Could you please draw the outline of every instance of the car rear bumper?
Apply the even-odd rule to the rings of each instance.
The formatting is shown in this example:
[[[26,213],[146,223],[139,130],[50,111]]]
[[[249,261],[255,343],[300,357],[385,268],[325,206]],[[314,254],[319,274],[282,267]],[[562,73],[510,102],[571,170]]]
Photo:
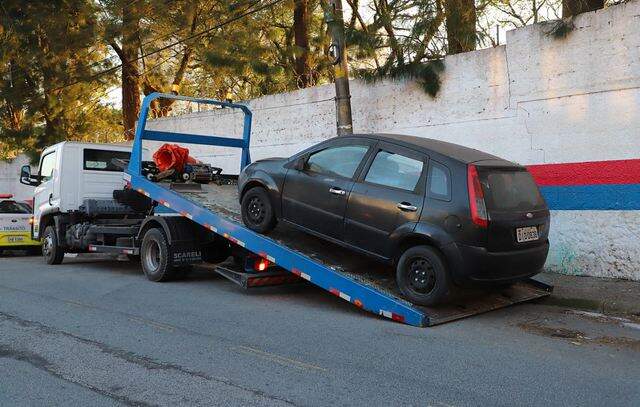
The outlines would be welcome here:
[[[530,277],[541,272],[546,261],[549,249],[549,244],[547,240],[544,244],[534,247],[516,251],[498,252],[489,252],[486,248],[459,244],[453,245],[447,251],[458,253],[449,253],[448,258],[452,255],[458,258],[452,261],[453,280],[459,283],[470,282],[508,282]]]

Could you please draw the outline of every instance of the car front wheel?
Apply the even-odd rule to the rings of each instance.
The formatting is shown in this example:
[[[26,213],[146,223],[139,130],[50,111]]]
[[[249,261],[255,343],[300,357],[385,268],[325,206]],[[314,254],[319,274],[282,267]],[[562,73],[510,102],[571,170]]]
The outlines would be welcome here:
[[[415,246],[406,250],[402,255],[397,263],[396,276],[397,285],[404,296],[410,301],[415,304],[427,306],[432,306],[442,302],[448,294],[451,287],[449,273],[441,254],[435,249],[429,246]]]
[[[259,233],[266,233],[272,230],[275,226],[277,221],[275,215],[275,213],[267,192],[263,187],[253,187],[244,194],[241,203],[241,212],[243,223],[251,229]]]

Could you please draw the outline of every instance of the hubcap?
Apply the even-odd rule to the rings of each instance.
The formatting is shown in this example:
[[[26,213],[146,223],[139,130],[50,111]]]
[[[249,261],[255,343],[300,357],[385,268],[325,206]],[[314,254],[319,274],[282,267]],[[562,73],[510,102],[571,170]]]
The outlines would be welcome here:
[[[53,239],[51,235],[50,234],[45,237],[43,244],[43,254],[47,257],[49,257],[52,251],[53,245]]]
[[[149,242],[144,254],[144,262],[147,269],[153,271],[157,270],[160,264],[160,248],[158,242],[152,240]]]
[[[265,205],[263,201],[258,197],[252,197],[249,202],[247,209],[248,215],[250,221],[255,224],[260,224],[264,220],[265,216]]]
[[[434,268],[430,261],[424,258],[416,258],[411,261],[409,266],[408,281],[412,290],[420,294],[428,294],[435,289],[436,277]]]

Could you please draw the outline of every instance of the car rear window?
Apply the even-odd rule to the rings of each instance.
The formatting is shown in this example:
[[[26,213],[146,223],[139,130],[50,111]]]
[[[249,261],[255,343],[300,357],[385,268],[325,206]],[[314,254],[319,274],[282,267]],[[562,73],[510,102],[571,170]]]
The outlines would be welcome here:
[[[11,214],[26,214],[31,212],[27,209],[26,206],[14,201],[4,200],[6,201],[0,201],[0,213]]]
[[[486,204],[489,210],[506,211],[514,210],[525,211],[540,209],[544,209],[546,205],[544,200],[540,193],[538,188],[529,172],[525,170],[479,169],[479,173],[482,183]]]

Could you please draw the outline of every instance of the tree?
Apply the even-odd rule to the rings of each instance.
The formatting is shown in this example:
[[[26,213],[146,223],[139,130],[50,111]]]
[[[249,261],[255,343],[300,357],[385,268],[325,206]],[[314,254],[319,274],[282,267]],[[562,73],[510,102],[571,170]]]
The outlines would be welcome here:
[[[446,24],[448,47],[448,54],[455,54],[475,50],[476,44],[476,24],[477,20],[476,9],[474,0],[445,0]]]
[[[357,0],[347,0],[352,10],[352,19],[346,26],[347,42],[354,51],[349,54],[354,56],[354,74],[367,80],[375,80],[387,77],[413,79],[418,81],[426,92],[435,97],[440,85],[439,73],[443,67],[441,62],[446,44],[446,38],[441,29],[446,13],[440,0],[399,0],[391,2],[384,0],[372,0],[371,7],[374,12],[372,21],[368,23],[363,17]]]
[[[310,60],[309,37],[309,28],[310,20],[308,4],[308,0],[295,0],[295,4],[293,16],[293,24],[295,47],[295,72],[300,88],[306,88],[314,83],[311,71]]]
[[[120,60],[121,71],[122,107],[123,123],[126,139],[132,140],[134,136],[135,126],[140,110],[140,74],[139,49],[141,42],[141,31],[140,27],[142,12],[147,7],[144,0],[116,0],[106,4],[105,12],[111,11],[110,16],[107,12],[107,41]]]
[[[99,38],[94,3],[89,0],[36,0],[27,2],[16,0],[5,0],[2,4],[1,14],[0,67],[2,74],[0,85],[0,136],[3,158],[9,158],[23,150],[36,151],[46,146],[65,139],[82,137],[94,126],[90,120],[79,120],[79,118],[91,114],[91,104],[98,100],[110,83],[108,77],[96,76],[97,72],[110,66],[108,59],[104,59],[106,51]]]
[[[574,16],[578,14],[593,11],[600,9],[604,7],[604,0],[562,0],[562,17],[565,18]]]

